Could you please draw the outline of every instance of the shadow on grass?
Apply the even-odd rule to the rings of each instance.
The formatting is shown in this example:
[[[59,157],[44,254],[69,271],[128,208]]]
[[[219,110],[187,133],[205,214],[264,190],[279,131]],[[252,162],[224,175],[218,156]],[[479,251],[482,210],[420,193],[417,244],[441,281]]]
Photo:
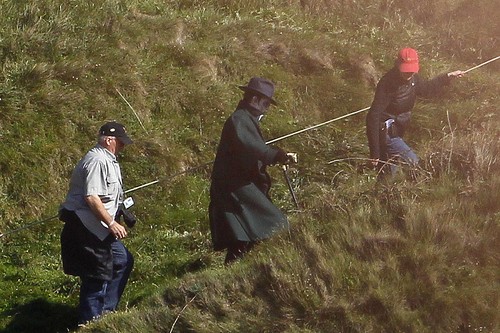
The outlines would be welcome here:
[[[26,304],[21,305],[11,310],[2,313],[3,316],[12,316],[12,320],[0,333],[55,333],[72,331],[76,329],[77,325],[77,312],[76,308],[61,304],[53,303],[41,298],[39,298]]]

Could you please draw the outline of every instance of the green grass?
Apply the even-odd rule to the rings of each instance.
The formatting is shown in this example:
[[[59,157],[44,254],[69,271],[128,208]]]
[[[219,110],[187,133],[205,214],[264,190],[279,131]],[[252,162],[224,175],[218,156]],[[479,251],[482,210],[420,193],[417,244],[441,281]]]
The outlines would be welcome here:
[[[313,1],[255,0],[101,1],[5,0],[0,5],[0,230],[5,236],[0,239],[0,332],[62,332],[75,329],[79,279],[63,275],[59,257],[59,234],[63,224],[55,219],[23,229],[19,228],[55,215],[66,193],[72,167],[94,143],[98,126],[112,118],[125,123],[135,142],[120,156],[126,189],[157,179],[159,183],[133,193],[138,222],[126,242],[137,261],[119,311],[83,330],[90,332],[246,332],[492,332],[498,331],[500,190],[498,93],[499,61],[469,73],[437,98],[417,102],[408,140],[422,159],[422,169],[413,182],[400,177],[397,182],[380,184],[362,159],[368,155],[363,114],[278,142],[279,146],[299,153],[299,163],[289,170],[302,210],[295,210],[280,170],[271,167],[273,200],[290,218],[292,230],[260,245],[242,261],[228,268],[222,266],[223,254],[211,251],[207,212],[210,166],[202,166],[213,160],[222,125],[242,95],[237,86],[246,83],[251,76],[267,76],[277,83],[278,106],[272,109],[261,125],[267,140],[364,108],[371,103],[373,88],[365,85],[352,59],[361,54],[370,55],[378,72],[389,70],[398,48],[409,45],[419,49],[424,77],[459,68],[466,69],[498,55],[496,5],[488,1],[445,0],[410,3],[403,1]],[[144,128],[118,92],[133,106]]]

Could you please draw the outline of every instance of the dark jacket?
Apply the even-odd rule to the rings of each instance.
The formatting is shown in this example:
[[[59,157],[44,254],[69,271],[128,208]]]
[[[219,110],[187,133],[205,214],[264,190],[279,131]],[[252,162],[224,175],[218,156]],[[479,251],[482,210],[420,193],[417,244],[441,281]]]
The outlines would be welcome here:
[[[370,151],[370,157],[374,159],[383,158],[381,155],[381,146],[385,140],[380,134],[383,129],[384,122],[390,118],[395,119],[395,136],[403,136],[410,122],[411,112],[414,106],[417,96],[431,96],[437,94],[443,86],[447,85],[450,81],[446,74],[440,75],[429,81],[423,80],[417,73],[408,81],[401,78],[399,71],[397,67],[393,67],[390,71],[383,76],[377,85],[374,99],[366,119],[366,127],[368,140]]]
[[[112,234],[102,241],[84,226],[77,215],[72,211],[64,209],[61,209],[59,219],[65,222],[61,235],[61,253],[63,269],[66,274],[89,278],[93,278],[108,281],[112,279],[113,269],[113,257],[111,247],[111,242],[113,241]]]
[[[241,103],[237,109],[227,120],[224,125],[213,168],[210,195],[209,217],[213,244],[216,250],[222,250],[235,241],[258,241],[269,237],[277,230],[289,226],[286,217],[271,202],[268,195],[271,184],[270,177],[266,170],[267,165],[275,163],[280,149],[266,145],[259,127],[258,119],[251,114],[248,107]]]

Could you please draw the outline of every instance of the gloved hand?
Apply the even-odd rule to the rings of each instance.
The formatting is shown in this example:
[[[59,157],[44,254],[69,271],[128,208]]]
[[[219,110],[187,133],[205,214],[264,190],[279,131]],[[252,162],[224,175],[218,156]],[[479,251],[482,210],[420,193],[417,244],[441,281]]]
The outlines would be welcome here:
[[[297,153],[288,153],[279,148],[277,148],[278,150],[274,163],[279,163],[284,165],[297,163],[298,162]]]
[[[298,157],[297,153],[289,153],[291,152],[287,153],[288,158],[288,162],[289,164],[293,164],[298,163]]]
[[[285,151],[277,147],[278,151],[276,155],[274,163],[285,164],[287,164],[289,157]]]

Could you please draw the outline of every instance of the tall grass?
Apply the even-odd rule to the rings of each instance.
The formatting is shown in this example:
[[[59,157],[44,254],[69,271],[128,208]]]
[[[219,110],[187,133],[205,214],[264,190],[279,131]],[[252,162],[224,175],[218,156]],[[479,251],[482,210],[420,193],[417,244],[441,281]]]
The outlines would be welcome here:
[[[288,212],[293,229],[259,246],[242,261],[228,268],[221,266],[223,254],[211,252],[207,213],[210,165],[177,175],[213,160],[222,124],[242,96],[238,86],[257,74],[276,81],[278,106],[269,112],[261,126],[268,139],[368,106],[374,90],[364,85],[354,59],[360,54],[371,59],[375,70],[382,72],[392,67],[394,53],[402,46],[411,45],[419,49],[424,77],[459,68],[465,69],[498,54],[496,4],[485,1],[373,1],[369,3],[357,1],[225,0],[131,1],[109,0],[82,2],[7,0],[0,3],[0,231],[7,235],[0,239],[0,327],[6,332],[56,332],[74,328],[79,280],[61,273],[58,236],[62,225],[55,220],[18,231],[20,227],[55,214],[65,194],[71,169],[94,143],[97,128],[112,118],[125,123],[135,142],[120,156],[126,189],[156,179],[159,183],[133,193],[139,222],[126,241],[137,261],[119,311],[90,326],[86,331],[103,332],[493,332],[498,329],[499,200],[498,63],[493,63],[456,82],[439,99],[418,102],[408,140],[422,158],[422,170],[413,181],[402,179],[384,184],[376,183],[376,175],[360,158],[367,156],[363,114],[277,143],[287,150],[299,152],[299,163],[289,170],[302,209],[295,210],[280,170],[271,168],[274,202]],[[118,92],[132,105],[143,126]]]
[[[498,286],[494,281],[497,274],[498,226],[493,214],[475,206],[482,192],[477,192],[466,197],[456,197],[444,207],[441,202],[450,199],[450,183],[436,183],[436,187],[445,189],[439,193],[424,193],[408,191],[402,186],[390,187],[380,201],[374,201],[368,196],[358,200],[359,206],[350,206],[348,212],[333,208],[328,215],[324,209],[322,224],[304,214],[301,220],[293,220],[293,229],[271,242],[261,245],[241,263],[225,270],[211,270],[185,277],[180,285],[168,288],[162,298],[158,296],[164,312],[155,307],[131,311],[127,320],[121,315],[94,325],[94,331],[141,331],[168,331],[178,315],[173,332],[337,332],[402,331],[406,332],[495,331],[497,327]],[[370,213],[375,211],[374,224],[365,223]],[[498,191],[499,182],[492,186]],[[391,202],[384,201],[388,195]],[[137,324],[141,329],[132,329]]]

